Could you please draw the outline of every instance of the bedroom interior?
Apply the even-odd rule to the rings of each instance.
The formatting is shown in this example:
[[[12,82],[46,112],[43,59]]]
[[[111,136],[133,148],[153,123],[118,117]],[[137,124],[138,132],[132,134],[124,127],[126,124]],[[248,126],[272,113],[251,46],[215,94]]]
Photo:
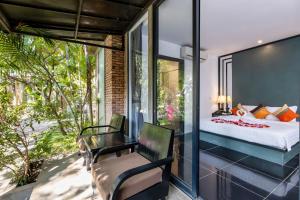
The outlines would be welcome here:
[[[296,24],[300,22],[295,7],[300,5],[298,1],[288,1],[284,2],[274,1],[243,1],[239,3],[236,1],[220,2],[202,1],[202,30],[201,41],[208,54],[208,63],[202,63],[200,73],[212,74],[210,78],[204,77],[205,81],[201,80],[200,97],[201,106],[208,109],[200,112],[200,163],[200,196],[204,199],[221,199],[229,195],[231,199],[239,199],[242,192],[244,199],[299,199],[299,154],[300,150],[299,133],[300,79],[300,27]],[[231,184],[246,188],[251,194],[237,188]],[[206,190],[211,187],[215,188],[216,195]],[[214,171],[217,175],[205,177],[210,171]],[[221,28],[221,32],[215,32],[216,27]],[[229,160],[229,164],[223,163]]]
[[[201,0],[201,26],[200,103],[200,115],[199,132],[200,142],[199,187],[200,197],[204,199],[259,199],[299,199],[299,155],[300,150],[298,117],[300,102],[300,28],[299,24],[300,15],[296,9],[300,4],[297,0],[281,1],[237,1],[233,0],[225,1],[215,1]],[[156,37],[157,41],[156,48],[154,43],[154,57],[157,63],[152,72],[154,81],[153,89],[154,108],[157,108],[157,113],[153,113],[153,119],[158,124],[175,129],[174,161],[172,166],[173,182],[180,186],[185,191],[185,187],[191,187],[193,180],[192,169],[194,160],[192,158],[192,105],[192,93],[188,91],[192,84],[192,33],[192,1],[186,0],[165,0],[156,7],[157,20]],[[177,62],[178,67],[172,68],[166,63]],[[175,97],[168,99],[164,94]],[[166,59],[163,63],[160,58]]]

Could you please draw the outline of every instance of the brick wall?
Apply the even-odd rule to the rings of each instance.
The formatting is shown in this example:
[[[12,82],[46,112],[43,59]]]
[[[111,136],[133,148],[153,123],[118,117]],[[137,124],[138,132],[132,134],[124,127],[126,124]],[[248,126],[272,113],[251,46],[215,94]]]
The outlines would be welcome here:
[[[125,87],[125,74],[124,55],[124,51],[120,51],[107,49],[105,51],[105,93],[106,115],[106,123],[109,123],[112,114],[115,113],[124,114],[125,110],[125,94],[126,96]],[[122,47],[122,36],[113,36],[109,35],[105,41],[105,45],[109,46]]]

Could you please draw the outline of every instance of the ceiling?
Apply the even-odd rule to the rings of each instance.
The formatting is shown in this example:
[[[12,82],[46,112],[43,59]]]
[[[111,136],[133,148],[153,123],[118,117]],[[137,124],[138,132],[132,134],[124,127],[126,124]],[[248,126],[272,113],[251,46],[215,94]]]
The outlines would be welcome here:
[[[0,28],[5,31],[20,32],[20,30],[15,28],[20,24],[25,24],[30,26],[30,29],[26,29],[26,33],[35,35],[36,34],[44,34],[52,38],[65,39],[88,42],[94,44],[102,44],[108,34],[123,35],[132,23],[148,4],[150,0],[0,0]]]
[[[0,26],[3,30],[16,31],[16,27],[20,24],[28,24],[33,30],[26,29],[26,33],[33,34],[37,34],[45,33],[49,37],[74,41],[82,41],[98,45],[103,45],[103,41],[108,34],[123,35],[131,24],[142,11],[152,0],[36,0],[0,0]],[[295,35],[300,34],[300,0],[202,0],[201,11],[201,46],[202,48],[219,55],[233,52],[258,45],[256,41],[261,40],[265,43]],[[159,16],[159,35],[161,39],[181,45],[192,45],[192,0],[166,0],[159,8],[160,15]]]
[[[215,54],[220,55],[229,53],[259,45],[256,41],[261,40],[266,43],[292,36],[300,34],[300,0],[208,0],[202,0],[201,11],[201,47]],[[160,6],[160,38],[167,41],[179,44],[179,45],[192,44],[192,0],[167,0]]]

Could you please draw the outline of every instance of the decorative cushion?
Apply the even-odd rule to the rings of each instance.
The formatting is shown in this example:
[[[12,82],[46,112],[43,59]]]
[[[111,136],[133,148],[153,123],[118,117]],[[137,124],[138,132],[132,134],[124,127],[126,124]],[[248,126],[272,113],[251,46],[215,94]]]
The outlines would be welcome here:
[[[239,110],[239,108],[235,107],[231,109],[232,116],[233,115],[237,115],[237,113]]]
[[[281,113],[278,115],[277,116],[280,121],[285,122],[289,122],[299,117],[299,115],[294,112],[290,109],[288,108],[285,112]]]
[[[285,122],[289,122],[299,117],[299,115],[292,110],[285,104],[282,108],[278,109],[277,111],[273,113],[280,121]]]
[[[258,106],[251,110],[249,111],[253,114],[261,108],[265,106],[261,105],[263,104],[259,104]]]
[[[267,109],[266,107],[259,107],[258,105],[258,107],[254,109],[254,113],[252,109],[251,113],[254,115],[255,118],[260,119],[264,119],[270,114],[271,114]]]
[[[238,110],[237,112],[237,116],[244,116],[248,113],[243,110]]]
[[[282,105],[284,106],[278,108],[277,110],[273,112],[273,115],[277,117],[278,114],[284,111],[289,108],[287,104]]]
[[[115,158],[109,158],[92,165],[91,173],[96,186],[103,200],[108,200],[110,197],[110,193],[114,182],[119,175],[128,170],[140,166],[150,163],[151,162],[136,152],[135,152]],[[117,199],[122,200],[126,199],[162,181],[162,172],[161,168],[156,168],[149,171],[139,174],[128,179],[123,183],[120,189],[120,194]]]
[[[233,115],[239,116],[243,116],[247,113],[248,113],[247,109],[246,109],[239,103],[236,107],[232,108],[231,112],[232,112]]]
[[[237,106],[238,109],[244,111],[242,112],[247,113],[250,111],[248,109],[244,107],[240,102]]]

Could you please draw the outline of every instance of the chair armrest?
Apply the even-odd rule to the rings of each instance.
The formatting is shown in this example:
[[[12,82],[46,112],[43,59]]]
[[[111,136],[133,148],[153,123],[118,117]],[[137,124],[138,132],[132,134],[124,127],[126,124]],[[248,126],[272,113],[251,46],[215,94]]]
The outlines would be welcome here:
[[[98,126],[89,126],[82,129],[79,135],[82,135],[84,131],[88,130],[87,129],[102,128],[106,127],[115,128],[109,125],[100,125]],[[113,131],[115,132],[111,132],[111,133],[120,132],[118,131]]]
[[[134,168],[126,171],[122,173],[122,174],[118,176],[113,185],[112,192],[110,196],[110,200],[117,200],[119,189],[124,182],[131,177],[136,176],[134,175],[140,174],[147,171],[151,170],[155,168],[167,165],[172,163],[173,159],[172,157],[167,157],[167,158],[156,161],[151,163]]]
[[[93,163],[97,163],[98,158],[102,155],[109,154],[109,153],[113,153],[124,150],[128,149],[133,148],[139,143],[137,141],[136,143],[126,144],[117,146],[107,147],[103,148],[99,151],[97,153],[94,157],[93,159]]]

